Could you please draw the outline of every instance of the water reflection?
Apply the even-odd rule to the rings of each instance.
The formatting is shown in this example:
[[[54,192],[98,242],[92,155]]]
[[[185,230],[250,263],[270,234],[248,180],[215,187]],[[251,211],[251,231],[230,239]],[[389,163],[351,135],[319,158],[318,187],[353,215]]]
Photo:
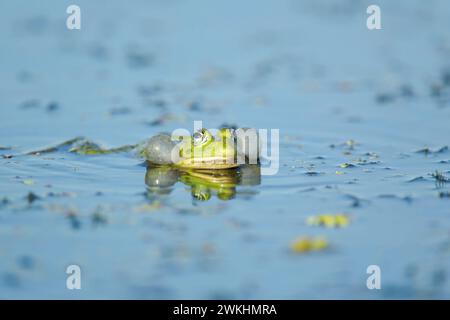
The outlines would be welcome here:
[[[147,186],[148,196],[163,195],[167,195],[171,193],[176,183],[180,182],[190,187],[192,197],[196,200],[203,201],[208,201],[214,196],[221,200],[229,200],[235,198],[241,191],[236,188],[239,186],[255,186],[261,184],[261,174],[259,165],[245,165],[235,169],[217,170],[187,170],[164,166],[148,166],[146,171],[145,182]],[[248,195],[249,193],[244,190],[242,190],[242,194]]]

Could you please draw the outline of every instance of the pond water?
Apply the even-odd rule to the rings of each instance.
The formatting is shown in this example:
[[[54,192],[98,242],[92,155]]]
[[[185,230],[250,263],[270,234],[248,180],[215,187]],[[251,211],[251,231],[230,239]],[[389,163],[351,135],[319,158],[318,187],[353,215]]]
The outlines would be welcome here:
[[[381,8],[382,30],[367,30],[367,1],[239,1],[107,1],[78,0],[82,19],[81,30],[66,30],[66,9],[73,1],[19,1],[0,3],[0,185],[0,298],[27,298],[248,299],[357,298],[361,299],[450,298],[450,166],[450,36],[449,1],[376,1]],[[81,136],[107,147],[138,143],[156,134],[182,128],[192,130],[194,120],[201,120],[206,128],[216,128],[224,124],[280,130],[280,168],[276,175],[262,176],[259,184],[237,186],[235,196],[224,200],[213,193],[207,202],[192,198],[192,186],[180,180],[163,192],[156,192],[146,184],[147,167],[131,152],[101,155],[80,155],[63,148],[42,155],[18,155]],[[342,229],[307,225],[309,215],[342,213],[350,217],[350,224]],[[290,246],[298,237],[323,237],[330,245],[324,250],[294,253]],[[66,289],[66,267],[74,264],[81,267],[82,290]],[[376,264],[381,270],[381,290],[368,290],[366,268]]]

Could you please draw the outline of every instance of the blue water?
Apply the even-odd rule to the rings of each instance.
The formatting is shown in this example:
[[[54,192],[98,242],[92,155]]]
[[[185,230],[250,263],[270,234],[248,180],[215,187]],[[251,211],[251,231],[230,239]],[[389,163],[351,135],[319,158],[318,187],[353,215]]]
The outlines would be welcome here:
[[[109,148],[139,142],[159,132],[182,128],[192,130],[194,120],[201,120],[206,128],[216,128],[223,124],[280,130],[280,169],[277,175],[263,176],[260,185],[239,187],[235,198],[225,202],[215,197],[203,202],[193,200],[189,186],[178,181],[167,195],[152,195],[145,183],[146,167],[131,153],[91,156],[76,155],[63,150],[43,155],[0,158],[0,237],[0,298],[92,298],[183,299],[213,298],[272,299],[335,298],[343,299],[450,298],[450,238],[449,183],[437,183],[431,174],[437,170],[450,179],[450,152],[443,147],[449,145],[450,95],[450,4],[446,1],[377,1],[382,13],[382,30],[369,31],[366,27],[368,1],[191,1],[76,1],[82,13],[82,30],[65,29],[66,9],[73,1],[2,1],[0,3],[0,148],[0,155],[15,154],[55,144],[82,135]],[[304,221],[309,215],[345,212],[352,218],[347,228],[329,229],[308,226]],[[290,243],[300,236],[325,236],[331,246],[324,251],[296,254],[290,251]],[[82,290],[66,289],[66,267],[74,263],[82,267]],[[366,286],[366,267],[377,264],[381,269],[381,290],[370,290]],[[353,168],[340,168],[341,163],[355,163]],[[427,147],[432,151],[425,154],[416,151]],[[28,200],[29,191],[40,199]],[[350,140],[357,142],[352,149],[346,142]]]

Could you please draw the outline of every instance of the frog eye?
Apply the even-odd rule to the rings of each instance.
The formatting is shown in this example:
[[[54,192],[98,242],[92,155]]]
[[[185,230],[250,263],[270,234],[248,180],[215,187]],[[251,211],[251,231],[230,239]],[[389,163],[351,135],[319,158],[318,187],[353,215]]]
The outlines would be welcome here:
[[[200,145],[203,139],[203,135],[200,131],[193,133],[193,141],[195,146]]]
[[[209,141],[210,137],[210,134],[204,129],[198,131],[193,134],[193,140],[194,146],[199,146],[204,144]]]

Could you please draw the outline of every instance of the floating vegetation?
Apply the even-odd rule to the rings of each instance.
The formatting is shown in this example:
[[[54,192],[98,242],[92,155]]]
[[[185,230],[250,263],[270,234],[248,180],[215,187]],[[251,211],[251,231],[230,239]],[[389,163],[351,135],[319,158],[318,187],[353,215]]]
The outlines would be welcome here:
[[[77,197],[77,193],[73,192],[61,191],[63,192],[55,192],[51,191],[46,194],[46,196],[51,197],[68,197],[73,198]]]
[[[7,206],[10,202],[10,201],[7,197],[3,197],[0,201],[0,208]]]
[[[162,92],[163,91],[163,87],[161,85],[157,84],[152,84],[154,85],[141,85],[137,87],[137,92],[140,96],[145,97],[153,96]]]
[[[412,98],[416,95],[414,91],[414,88],[410,85],[404,84],[399,88],[400,94],[402,97],[407,98]]]
[[[68,147],[68,152],[75,153],[83,155],[91,155],[108,154],[124,152],[130,151],[134,149],[137,145],[125,145],[120,147],[107,149],[83,137],[77,137],[72,139],[68,140],[56,145],[45,148],[27,152],[21,154],[15,155],[9,155],[10,158],[22,155],[29,155],[38,156],[44,154],[50,153],[63,150]]]
[[[328,228],[339,228],[348,226],[350,223],[350,219],[347,214],[318,214],[320,215],[311,216],[306,219],[306,223],[311,226],[324,226]]]
[[[380,162],[379,160],[375,160],[359,158],[352,162],[346,162],[339,165],[340,168],[354,168],[358,166],[372,165],[376,165],[380,164]],[[370,156],[368,157],[372,158],[374,157]]]
[[[30,99],[21,103],[19,107],[24,110],[38,108],[40,107],[40,101],[36,99]]]
[[[351,139],[348,140],[342,143],[338,144],[332,144],[328,147],[333,148],[342,147],[350,151],[350,150],[354,150],[354,149],[358,144],[355,140]]]
[[[448,180],[443,174],[443,173],[436,170],[435,172],[430,175],[438,181],[447,182]]]
[[[435,99],[436,103],[440,106],[442,107],[448,105],[448,104],[450,100],[450,83],[449,85],[450,72],[447,70],[445,70],[441,72],[441,76],[430,85],[430,96]]]
[[[109,113],[109,115],[113,116],[126,115],[132,113],[132,109],[128,107],[114,107],[110,109],[108,113]]]
[[[28,270],[30,270],[34,268],[36,263],[35,262],[34,258],[28,255],[22,255],[24,256],[20,256],[17,260],[17,263],[21,269]]]
[[[376,94],[375,99],[375,101],[379,104],[387,104],[395,102],[398,98],[410,99],[415,97],[416,95],[414,89],[411,85],[407,84],[402,84],[397,90],[389,92],[384,92]]]
[[[139,48],[130,48],[127,53],[126,56],[128,66],[132,69],[140,69],[145,68],[150,66],[154,63],[155,59],[155,57],[153,53],[148,52],[144,51]]]
[[[204,108],[203,107],[201,102],[197,101],[190,101],[187,105],[188,110],[193,111],[203,111]]]
[[[393,93],[380,93],[375,96],[375,99],[378,104],[385,104],[394,102],[396,98],[396,95]]]
[[[199,84],[202,86],[204,86],[219,85],[228,83],[233,80],[233,74],[229,71],[224,68],[220,67],[209,67],[203,72],[198,80]]]
[[[308,171],[303,173],[308,176],[317,176],[325,173],[321,172],[313,171]]]
[[[28,204],[31,204],[36,201],[42,199],[39,196],[32,192],[29,192],[25,198],[27,200]]]
[[[444,192],[439,192],[438,196],[440,197],[438,198],[450,198],[450,192],[448,191]]]
[[[373,159],[379,158],[379,155],[377,153],[373,152],[367,152],[363,155],[365,156]]]
[[[435,180],[436,184],[438,187],[442,187],[445,184],[449,182],[450,182],[450,178],[446,177],[443,173],[436,170],[436,171],[431,174],[431,175]]]
[[[432,149],[428,147],[423,148],[415,151],[415,153],[421,153],[426,155],[433,154],[438,154],[445,153],[449,151],[449,147],[448,146],[444,146],[436,149]]]
[[[73,147],[69,149],[69,152],[71,152],[83,155],[88,155],[109,154],[123,152],[130,151],[136,147],[136,145],[127,145],[115,148],[107,149],[100,147],[99,145],[88,140],[83,140],[78,142],[73,146]]]
[[[54,152],[59,150],[65,147],[71,146],[75,143],[84,139],[83,137],[75,137],[75,138],[67,140],[61,143],[54,146],[49,147],[42,149],[27,152],[22,155],[40,155],[42,154]]]
[[[167,106],[169,102],[164,99],[165,98],[151,97],[145,97],[143,98],[142,99],[142,104],[146,107],[157,108],[161,110],[167,110],[168,108]]]
[[[352,168],[356,167],[356,165],[349,163],[342,163],[344,164],[340,164],[339,167],[342,168]]]
[[[97,226],[98,225],[103,225],[107,224],[108,221],[106,215],[104,215],[100,208],[99,208],[95,210],[91,217],[91,222],[92,220],[93,225]]]
[[[418,176],[418,177],[413,178],[407,181],[409,183],[418,182],[422,182],[427,180],[422,176]]]
[[[306,237],[300,237],[292,242],[290,247],[292,251],[292,252],[302,254],[302,253],[306,253],[312,251],[320,251],[325,249],[329,247],[329,243],[328,242],[325,238],[321,237],[314,238]]]
[[[59,103],[55,101],[51,101],[46,104],[47,105],[40,103],[42,102],[36,99],[30,99],[23,102],[19,105],[19,108],[24,110],[37,109],[41,109],[41,107],[45,106],[45,111],[49,113],[55,112],[56,111],[60,109],[60,105]]]
[[[134,212],[139,213],[144,213],[153,212],[163,207],[163,205],[159,200],[155,200],[150,203],[146,203],[141,205],[135,206],[133,209]]]
[[[50,113],[53,112],[54,112],[60,109],[60,105],[56,102],[54,101],[52,101],[48,103],[46,107],[46,111]]]
[[[351,206],[352,207],[359,207],[361,206],[363,202],[370,202],[367,200],[363,199],[351,194],[346,194],[345,197],[352,201]]]
[[[145,124],[149,125],[150,126],[160,126],[165,124],[170,121],[174,121],[177,120],[177,116],[175,114],[171,113],[165,113],[163,114],[154,120],[145,122]]]
[[[25,179],[21,182],[25,185],[29,185],[28,186],[34,185],[35,181],[32,179]]]
[[[378,196],[378,197],[382,199],[396,199],[404,201],[408,203],[412,202],[413,201],[413,197],[409,195],[401,196],[394,194],[382,194]]]
[[[7,287],[14,288],[18,288],[22,286],[22,282],[21,278],[15,273],[7,272],[3,274],[1,279],[3,284]]]
[[[345,146],[350,150],[353,150],[357,144],[356,141],[352,140],[354,139],[350,139],[345,142]]]
[[[78,211],[74,209],[70,209],[66,212],[66,216],[70,223],[71,228],[75,230],[81,229],[81,221],[78,216],[79,216]]]
[[[380,161],[376,160],[372,160],[362,159],[360,158],[356,160],[356,164],[359,165],[376,165],[380,163]]]

